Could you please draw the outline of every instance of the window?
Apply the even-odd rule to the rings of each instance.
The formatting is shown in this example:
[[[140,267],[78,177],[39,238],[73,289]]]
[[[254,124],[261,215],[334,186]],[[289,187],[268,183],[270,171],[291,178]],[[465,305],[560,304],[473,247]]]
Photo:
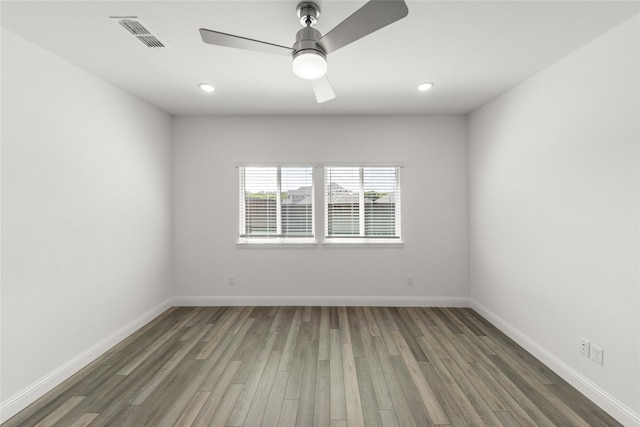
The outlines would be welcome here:
[[[369,241],[373,239],[387,239],[387,241],[400,241],[400,167],[359,167],[327,166],[325,170],[325,229],[326,239],[365,239]]]
[[[296,241],[303,242],[312,240],[314,236],[313,216],[313,167],[244,166],[239,168],[240,178],[240,202],[239,233],[241,242],[269,242]]]

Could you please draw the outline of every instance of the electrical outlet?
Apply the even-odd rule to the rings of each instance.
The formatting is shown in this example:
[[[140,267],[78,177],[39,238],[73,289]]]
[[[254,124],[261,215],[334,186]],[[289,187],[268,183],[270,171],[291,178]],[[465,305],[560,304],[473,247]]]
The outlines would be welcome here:
[[[412,286],[414,284],[413,277],[412,275],[408,275],[407,278],[407,285]]]
[[[591,346],[591,360],[600,365],[603,365],[603,356],[604,350],[595,344]]]
[[[590,343],[587,339],[580,337],[579,340],[579,351],[583,356],[588,357],[590,356]]]
[[[228,278],[228,285],[231,286],[235,285],[235,276],[233,275],[229,275]]]

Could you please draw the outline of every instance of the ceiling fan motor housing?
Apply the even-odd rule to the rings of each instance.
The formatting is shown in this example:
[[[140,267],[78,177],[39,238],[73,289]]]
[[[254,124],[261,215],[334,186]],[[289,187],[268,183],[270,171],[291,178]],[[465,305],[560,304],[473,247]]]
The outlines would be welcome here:
[[[296,41],[293,46],[293,56],[294,58],[300,54],[311,51],[320,55],[324,58],[326,55],[324,50],[317,42],[321,36],[321,33],[316,29],[309,26],[299,30],[296,35]]]

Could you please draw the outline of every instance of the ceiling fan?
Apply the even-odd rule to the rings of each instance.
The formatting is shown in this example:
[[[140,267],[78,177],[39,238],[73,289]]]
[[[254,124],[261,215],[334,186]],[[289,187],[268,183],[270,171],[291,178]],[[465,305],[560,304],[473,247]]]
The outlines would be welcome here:
[[[326,55],[331,53],[406,16],[409,12],[405,0],[371,0],[323,36],[314,27],[320,14],[320,10],[317,4],[312,2],[300,2],[297,7],[297,14],[304,28],[297,32],[295,43],[290,47],[202,28],[199,31],[204,43],[215,45],[292,56],[293,60],[293,70],[296,75],[304,79],[311,80],[317,102],[321,103],[335,98],[335,94],[326,74],[327,68]]]

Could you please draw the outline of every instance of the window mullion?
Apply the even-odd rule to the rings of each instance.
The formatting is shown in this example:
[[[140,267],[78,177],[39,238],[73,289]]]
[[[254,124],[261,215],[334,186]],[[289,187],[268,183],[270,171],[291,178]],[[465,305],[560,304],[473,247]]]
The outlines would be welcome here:
[[[281,179],[281,167],[277,167],[277,171],[276,172],[277,176],[276,193],[276,234],[281,237],[282,234],[282,205],[281,190],[282,186]]]
[[[395,211],[394,209],[395,221],[395,235],[400,237],[401,233],[401,220],[400,222],[401,214],[401,187],[400,189],[401,181],[400,176],[401,172],[400,168],[395,168],[394,203]]]
[[[359,236],[364,237],[365,235],[365,209],[364,174],[364,168],[360,167],[359,170]]]
[[[241,167],[239,170],[239,178],[240,182],[239,189],[239,199],[240,204],[239,221],[239,232],[242,237],[246,232],[246,200],[245,187],[246,183],[245,174],[245,168]]]
[[[324,236],[327,237],[329,236],[329,205],[331,202],[330,186],[331,178],[331,168],[325,165],[323,178],[324,182],[323,191],[324,225]]]

